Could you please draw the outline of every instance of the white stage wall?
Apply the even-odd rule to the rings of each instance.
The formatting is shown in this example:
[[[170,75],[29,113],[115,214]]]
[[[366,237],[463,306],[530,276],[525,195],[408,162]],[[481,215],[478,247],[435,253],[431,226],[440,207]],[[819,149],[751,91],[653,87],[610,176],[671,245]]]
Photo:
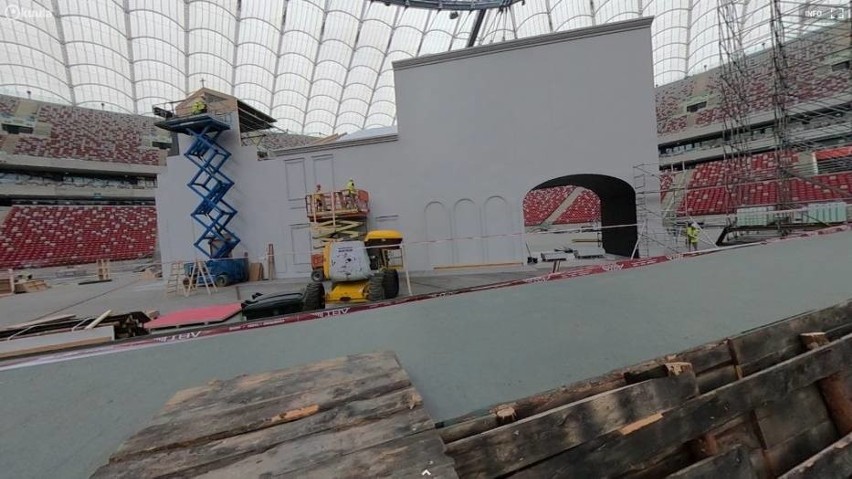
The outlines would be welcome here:
[[[408,247],[408,268],[417,271],[445,265],[521,262],[527,257],[523,241],[522,199],[529,190],[545,182],[568,175],[599,175],[633,184],[633,165],[657,163],[650,19],[640,19],[405,60],[394,63],[398,132],[379,130],[372,136],[351,135],[352,140],[279,152],[273,158],[258,162],[253,147],[240,147],[236,130],[223,134],[223,142],[234,154],[226,171],[237,181],[227,198],[240,210],[232,226],[243,241],[234,254],[262,258],[269,242],[275,244],[278,277],[291,277],[309,274],[310,233],[302,199],[316,184],[341,189],[350,176],[371,196],[371,228],[401,229],[408,243],[456,238],[449,242]],[[195,237],[189,213],[199,201],[185,186],[194,169],[184,157],[172,157],[160,179],[157,197],[161,250],[164,261],[195,257],[191,244]],[[457,240],[481,235],[516,235],[486,240]],[[649,206],[660,210],[657,197]],[[180,140],[183,152],[187,138]]]

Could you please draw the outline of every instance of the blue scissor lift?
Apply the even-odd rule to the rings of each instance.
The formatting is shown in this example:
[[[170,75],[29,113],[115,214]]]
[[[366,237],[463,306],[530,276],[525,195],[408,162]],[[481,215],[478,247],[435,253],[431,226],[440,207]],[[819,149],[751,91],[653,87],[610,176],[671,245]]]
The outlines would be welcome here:
[[[191,214],[192,219],[204,229],[194,243],[195,248],[208,258],[206,264],[211,276],[198,280],[221,286],[246,281],[248,277],[248,267],[247,260],[243,258],[237,259],[230,258],[231,253],[240,241],[239,236],[228,226],[238,211],[224,198],[235,182],[223,172],[222,168],[231,156],[230,152],[216,141],[223,131],[230,130],[230,125],[206,113],[177,118],[171,118],[157,123],[157,127],[190,136],[195,140],[183,154],[199,169],[186,185],[200,197],[201,201]],[[191,274],[194,263],[186,263],[184,268],[187,275]]]

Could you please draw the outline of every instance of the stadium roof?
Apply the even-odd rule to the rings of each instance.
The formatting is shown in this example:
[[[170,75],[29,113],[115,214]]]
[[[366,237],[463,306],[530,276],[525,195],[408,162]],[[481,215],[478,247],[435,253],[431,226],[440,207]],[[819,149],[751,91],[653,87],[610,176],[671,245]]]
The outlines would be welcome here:
[[[718,63],[716,0],[472,0],[416,1],[417,6],[442,3],[444,10],[400,7],[406,1],[305,0],[0,0],[0,81],[0,93],[75,105],[149,115],[153,104],[180,99],[202,86],[229,93],[279,120],[276,126],[296,133],[315,134],[337,133],[395,124],[392,63],[397,60],[466,47],[479,13],[476,9],[502,4],[511,6],[485,11],[473,44],[490,43],[646,16],[655,16],[653,29],[655,83],[667,83]],[[765,22],[768,17],[767,0],[751,0],[749,22]]]

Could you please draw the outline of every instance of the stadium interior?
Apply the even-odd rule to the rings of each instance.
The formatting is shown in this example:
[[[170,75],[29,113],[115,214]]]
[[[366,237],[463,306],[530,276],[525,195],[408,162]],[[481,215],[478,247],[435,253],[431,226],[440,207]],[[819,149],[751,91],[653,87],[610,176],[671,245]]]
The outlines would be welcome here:
[[[433,477],[814,478],[852,477],[852,294],[852,14],[848,2],[757,0],[378,0],[0,0],[0,404],[0,469],[15,478],[70,477]],[[638,74],[617,63],[629,46],[646,53],[652,76],[633,84],[640,95],[603,88]],[[597,85],[607,105],[588,116],[577,79],[596,68],[611,74]],[[512,55],[529,55],[535,81],[511,88],[489,76],[516,78]],[[608,138],[556,158],[580,124]],[[398,423],[368,429],[387,418],[373,405],[405,391],[390,407],[412,411]],[[487,191],[489,178],[503,175],[525,192]],[[802,384],[771,375],[777,367],[811,375]],[[394,351],[374,364],[358,355]],[[623,138],[647,139],[632,151]],[[275,440],[263,435],[292,422]],[[633,130],[618,121],[642,117]],[[430,134],[456,127],[458,136]]]

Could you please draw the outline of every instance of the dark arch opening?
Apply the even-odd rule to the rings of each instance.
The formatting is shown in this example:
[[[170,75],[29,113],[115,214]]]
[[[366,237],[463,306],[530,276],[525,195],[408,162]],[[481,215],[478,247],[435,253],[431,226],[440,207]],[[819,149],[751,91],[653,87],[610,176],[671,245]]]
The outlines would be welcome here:
[[[588,189],[597,195],[600,200],[601,208],[601,223],[602,229],[601,236],[602,246],[607,253],[629,257],[634,254],[634,250],[638,237],[636,206],[636,196],[633,187],[623,180],[610,176],[591,174],[577,174],[564,176],[547,181],[536,186],[533,190],[565,186],[577,186]]]

